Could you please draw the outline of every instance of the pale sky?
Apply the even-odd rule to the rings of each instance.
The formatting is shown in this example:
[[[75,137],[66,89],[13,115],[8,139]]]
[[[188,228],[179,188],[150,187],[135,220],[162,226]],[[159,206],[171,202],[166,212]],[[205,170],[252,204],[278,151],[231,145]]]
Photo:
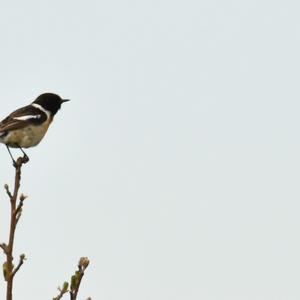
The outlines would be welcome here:
[[[80,256],[88,256],[92,262],[83,281],[78,300],[85,300],[89,295],[94,300],[290,300],[300,299],[300,137],[300,93],[299,89],[300,65],[300,1],[223,1],[219,0],[187,1],[166,0],[152,1],[62,1],[0,1],[0,79],[1,119],[13,110],[34,100],[41,92],[53,92],[72,100],[63,106],[42,143],[37,147],[27,151],[31,161],[23,169],[22,192],[29,196],[17,231],[15,257],[24,252],[29,257],[15,279],[15,300],[31,300],[52,299],[58,285],[71,276]],[[12,186],[13,168],[5,146],[0,146],[0,187],[7,183]],[[6,241],[9,212],[7,199],[4,189],[0,193],[0,242]],[[4,299],[5,290],[4,280],[0,280],[0,299]]]

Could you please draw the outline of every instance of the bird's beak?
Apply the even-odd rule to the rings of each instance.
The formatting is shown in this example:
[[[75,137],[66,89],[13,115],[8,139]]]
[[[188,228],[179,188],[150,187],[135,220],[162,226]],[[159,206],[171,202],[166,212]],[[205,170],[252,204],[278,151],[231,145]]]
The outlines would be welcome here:
[[[61,102],[62,103],[70,101],[70,99],[62,99]]]

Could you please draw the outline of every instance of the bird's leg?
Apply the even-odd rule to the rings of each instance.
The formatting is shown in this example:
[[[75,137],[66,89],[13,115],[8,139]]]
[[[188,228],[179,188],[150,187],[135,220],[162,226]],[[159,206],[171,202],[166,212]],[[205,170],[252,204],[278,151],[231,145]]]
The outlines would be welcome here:
[[[19,146],[18,145],[19,148],[22,152],[24,156],[23,157],[24,163],[28,162],[29,160],[29,158],[22,148]]]
[[[13,166],[16,167],[17,165],[15,160],[12,155],[10,151],[10,149],[8,145],[6,145],[8,151],[11,158],[13,162]]]

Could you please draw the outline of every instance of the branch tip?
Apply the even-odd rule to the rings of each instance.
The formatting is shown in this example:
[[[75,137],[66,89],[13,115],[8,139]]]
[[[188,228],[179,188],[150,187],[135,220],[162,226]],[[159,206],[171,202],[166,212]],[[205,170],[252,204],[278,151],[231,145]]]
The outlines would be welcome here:
[[[23,194],[23,192],[20,196],[20,201],[22,201],[23,202],[26,198],[27,200],[28,196]]]
[[[10,191],[9,188],[8,184],[5,184],[4,186],[4,190],[5,189],[8,196],[9,196],[10,200],[14,197],[13,196]]]
[[[12,273],[12,277],[14,277],[17,272],[18,272],[20,268],[23,264],[26,259],[26,258],[25,254],[21,254],[19,258],[19,262],[17,266],[13,271]]]
[[[78,268],[81,270],[82,268],[83,272],[88,266],[90,262],[88,258],[86,257],[81,257],[78,264]]]

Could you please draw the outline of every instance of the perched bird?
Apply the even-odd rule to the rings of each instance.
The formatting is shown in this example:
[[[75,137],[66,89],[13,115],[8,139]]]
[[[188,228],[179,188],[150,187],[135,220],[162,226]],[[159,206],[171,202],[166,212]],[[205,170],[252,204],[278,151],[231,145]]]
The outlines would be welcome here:
[[[3,120],[0,123],[0,142],[5,144],[12,159],[15,166],[16,163],[10,151],[10,147],[14,148],[18,148],[23,152],[25,160],[30,160],[22,148],[27,148],[35,146],[41,141],[48,129],[55,115],[61,107],[62,103],[69,101],[68,99],[63,99],[58,95],[51,93],[44,93],[39,96],[29,105],[23,107],[13,112]]]

